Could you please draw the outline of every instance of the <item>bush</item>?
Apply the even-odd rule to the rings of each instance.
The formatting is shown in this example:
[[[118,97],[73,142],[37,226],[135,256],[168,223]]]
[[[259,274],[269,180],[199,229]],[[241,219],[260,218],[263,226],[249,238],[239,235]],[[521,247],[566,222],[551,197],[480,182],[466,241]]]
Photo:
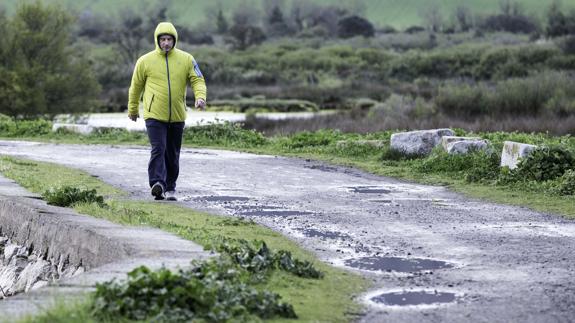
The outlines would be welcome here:
[[[113,281],[96,285],[96,290],[93,295],[92,312],[95,316],[105,321],[112,319],[124,318],[130,320],[147,320],[157,322],[186,322],[198,320],[204,322],[253,321],[255,316],[265,319],[276,317],[297,318],[292,305],[280,302],[280,295],[266,291],[261,291],[244,283],[242,279],[242,272],[232,263],[221,258],[215,258],[201,263],[193,261],[192,268],[174,273],[164,268],[157,271],[152,271],[145,267],[139,267],[129,273],[127,281],[120,283]]]
[[[560,195],[575,195],[575,170],[571,169],[565,172],[561,178],[558,187],[558,191]]]
[[[31,120],[26,120],[14,121],[13,119],[4,117],[5,118],[0,119],[0,136],[5,137],[14,137],[18,138],[25,137],[31,137],[44,136],[50,134],[52,131],[52,122],[43,119]]]
[[[53,205],[64,207],[69,207],[79,203],[95,203],[102,207],[106,205],[102,196],[101,195],[97,195],[97,191],[94,189],[90,190],[67,186],[62,186],[64,187],[52,188],[46,191],[41,195],[48,204]]]
[[[572,152],[562,147],[558,146],[547,147],[543,146],[536,149],[525,158],[520,161],[516,169],[509,172],[508,176],[504,177],[502,182],[508,182],[527,181],[531,180],[536,181],[545,181],[557,179],[562,176],[566,171],[571,170],[575,167],[575,158]]]
[[[281,147],[288,149],[299,149],[313,147],[327,146],[335,143],[337,140],[342,139],[340,131],[335,130],[331,130],[325,129],[314,132],[305,131],[297,133],[289,137],[285,140],[281,142]]]
[[[205,146],[215,146],[217,145],[231,147],[240,147],[245,148],[261,146],[267,142],[267,139],[260,133],[253,130],[248,130],[242,129],[241,124],[230,123],[226,121],[222,124],[212,124],[204,126],[185,127],[183,137],[185,143],[189,144]]]
[[[375,33],[375,30],[373,26],[369,21],[364,18],[357,16],[350,16],[339,20],[338,25],[338,36],[342,38],[348,38],[356,36],[373,37]]]
[[[500,157],[497,153],[486,151],[474,151],[467,154],[449,154],[441,148],[436,148],[428,158],[424,159],[419,163],[415,165],[415,169],[422,173],[444,173],[449,174],[455,178],[463,178],[469,182],[482,182],[496,179],[499,174],[499,165]]]

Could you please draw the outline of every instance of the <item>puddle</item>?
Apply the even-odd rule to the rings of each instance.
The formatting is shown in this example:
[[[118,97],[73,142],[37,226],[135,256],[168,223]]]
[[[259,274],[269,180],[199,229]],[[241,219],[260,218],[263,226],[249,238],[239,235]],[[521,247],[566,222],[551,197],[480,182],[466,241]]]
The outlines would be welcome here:
[[[364,257],[360,258],[357,258],[345,260],[345,265],[349,266],[349,267],[372,271],[382,271],[389,272],[393,271],[400,272],[412,272],[448,268],[452,268],[453,265],[443,261],[419,258],[386,257]]]
[[[281,210],[252,210],[254,211],[241,212],[240,215],[247,216],[258,216],[277,217],[275,216],[284,217],[292,216],[311,215],[315,213],[310,212],[301,211]]]
[[[346,234],[341,233],[333,231],[321,231],[314,229],[305,229],[301,232],[307,237],[315,237],[326,238],[331,239],[348,238],[350,237]]]
[[[326,172],[337,172],[338,170],[337,168],[329,166],[321,165],[315,165],[307,166],[306,164],[305,168],[311,169],[315,169]]]
[[[224,202],[243,201],[247,201],[250,199],[246,197],[236,196],[202,196],[204,197],[199,197],[195,200],[199,200],[211,202]]]
[[[350,191],[354,193],[375,194],[388,194],[392,192],[391,190],[375,186],[359,186],[357,187],[349,187]]]
[[[378,304],[392,306],[402,306],[425,305],[448,303],[455,302],[456,297],[454,293],[423,291],[409,292],[405,291],[403,292],[393,292],[381,294],[370,298],[370,301]]]

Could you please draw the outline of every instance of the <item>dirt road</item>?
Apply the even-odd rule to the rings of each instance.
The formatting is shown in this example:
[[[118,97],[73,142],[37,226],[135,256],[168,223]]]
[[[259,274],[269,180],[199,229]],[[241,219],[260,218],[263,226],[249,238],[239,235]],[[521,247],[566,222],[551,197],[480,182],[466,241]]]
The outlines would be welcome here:
[[[521,208],[493,204],[466,198],[440,187],[418,185],[371,175],[353,169],[330,166],[316,162],[224,151],[184,149],[181,156],[181,169],[178,187],[181,203],[196,209],[248,218],[277,230],[314,252],[324,261],[359,272],[374,281],[375,289],[360,300],[369,304],[365,315],[357,319],[364,322],[464,322],[575,322],[575,222]],[[147,185],[148,147],[57,145],[1,141],[0,153],[62,164],[81,169],[129,192],[136,198],[151,199]]]

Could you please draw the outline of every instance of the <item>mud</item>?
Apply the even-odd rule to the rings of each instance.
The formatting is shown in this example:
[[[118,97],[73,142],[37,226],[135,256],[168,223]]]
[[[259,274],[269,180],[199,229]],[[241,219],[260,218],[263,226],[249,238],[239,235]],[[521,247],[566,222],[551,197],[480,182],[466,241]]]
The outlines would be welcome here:
[[[180,163],[181,167],[177,190],[180,197],[180,205],[224,215],[244,217],[283,233],[326,262],[363,275],[373,283],[372,289],[386,288],[386,293],[398,291],[437,291],[441,293],[457,292],[457,299],[448,306],[429,305],[424,309],[414,306],[404,306],[410,310],[392,310],[369,302],[358,322],[470,322],[572,322],[575,303],[575,222],[558,216],[531,211],[525,208],[494,204],[463,197],[440,186],[420,185],[372,175],[351,168],[334,166],[303,160],[225,151],[182,149]],[[0,153],[57,163],[81,169],[131,193],[133,198],[151,200],[147,179],[148,147],[117,147],[90,145],[59,145],[0,141]],[[394,270],[358,270],[345,265],[345,260],[375,257],[445,261],[453,267],[402,272]],[[240,199],[226,198],[205,198],[212,196],[244,197]],[[363,299],[367,295],[358,295],[358,301]]]

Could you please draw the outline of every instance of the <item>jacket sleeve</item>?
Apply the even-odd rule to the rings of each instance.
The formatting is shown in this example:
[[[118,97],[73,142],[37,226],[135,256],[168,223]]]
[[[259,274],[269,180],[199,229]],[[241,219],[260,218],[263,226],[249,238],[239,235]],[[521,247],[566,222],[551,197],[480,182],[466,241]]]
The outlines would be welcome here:
[[[132,77],[131,83],[129,91],[128,113],[131,115],[137,115],[139,111],[139,104],[140,100],[144,87],[146,79],[144,64],[142,62],[140,58],[136,63]]]
[[[189,73],[188,78],[193,89],[194,95],[196,99],[203,99],[205,102],[207,98],[207,89],[203,75],[197,63],[193,57],[191,57],[191,68],[189,69]]]

